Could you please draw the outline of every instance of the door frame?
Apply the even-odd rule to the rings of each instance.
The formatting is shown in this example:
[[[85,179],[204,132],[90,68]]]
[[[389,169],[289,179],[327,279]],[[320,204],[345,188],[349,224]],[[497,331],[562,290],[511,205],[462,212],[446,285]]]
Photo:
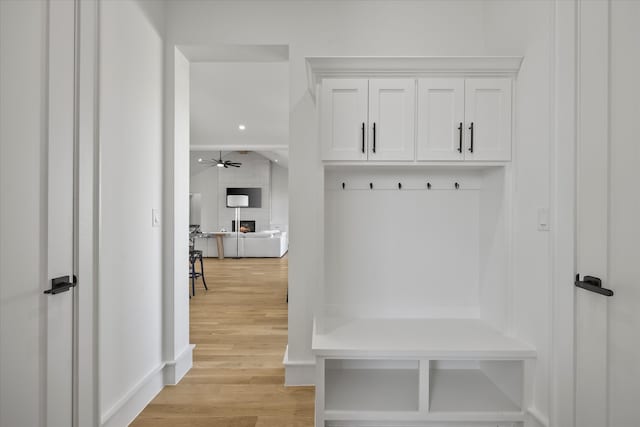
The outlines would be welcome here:
[[[98,326],[99,271],[98,260],[100,236],[100,150],[98,134],[99,66],[99,0],[74,0],[76,7],[76,112],[75,122],[76,154],[75,173],[77,181],[77,186],[75,195],[77,212],[75,261],[79,282],[74,291],[75,344],[74,348],[73,419],[73,426],[91,426],[100,425]]]
[[[597,46],[593,46],[593,37],[589,38],[595,29],[600,36],[609,37],[609,14],[594,14],[593,10],[588,11],[582,8],[582,0],[554,0],[552,17],[554,24],[552,65],[553,73],[553,82],[552,92],[554,101],[551,116],[553,125],[552,150],[552,206],[553,220],[551,254],[553,277],[552,301],[551,360],[550,427],[575,427],[576,415],[576,315],[575,304],[576,292],[574,282],[577,266],[577,181],[580,157],[581,129],[589,123],[588,118],[583,121],[581,115],[589,101],[583,90],[585,81],[598,85],[608,84],[599,73],[602,61],[608,61],[608,40],[597,39]],[[590,130],[596,129],[599,135],[608,135],[608,118],[591,125]],[[599,0],[601,8],[608,8],[611,0]],[[582,45],[589,45],[589,55],[581,55]],[[590,21],[586,26],[584,20]],[[590,31],[582,31],[588,27]]]
[[[553,102],[550,114],[551,124],[551,209],[552,215],[551,240],[552,289],[551,298],[552,320],[550,334],[551,343],[550,380],[551,387],[549,399],[550,415],[549,426],[575,427],[575,291],[573,283],[576,266],[576,166],[578,118],[577,111],[579,96],[576,83],[580,73],[578,55],[579,0],[555,0],[551,6],[554,29],[552,37],[552,86],[551,90]]]

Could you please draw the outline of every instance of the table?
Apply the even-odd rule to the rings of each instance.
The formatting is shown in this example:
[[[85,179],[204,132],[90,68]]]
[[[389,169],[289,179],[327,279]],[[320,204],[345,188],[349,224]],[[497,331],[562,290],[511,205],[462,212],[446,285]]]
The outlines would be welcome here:
[[[213,232],[215,233],[210,233],[213,234],[216,238],[217,249],[218,255],[218,259],[224,259],[224,253],[223,236],[227,234],[228,233],[222,232]]]

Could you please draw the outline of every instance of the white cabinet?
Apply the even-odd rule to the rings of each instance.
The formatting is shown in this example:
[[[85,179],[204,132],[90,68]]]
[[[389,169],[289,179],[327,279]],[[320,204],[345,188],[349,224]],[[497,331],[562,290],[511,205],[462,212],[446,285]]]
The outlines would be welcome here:
[[[407,78],[389,79],[324,79],[322,86],[320,117],[320,135],[323,160],[337,161],[508,161],[511,157],[511,78],[424,78],[418,79],[416,115],[416,84],[414,79]],[[415,123],[417,115],[417,138],[415,138]]]
[[[369,83],[369,124],[370,140],[368,155],[368,160],[395,161],[413,160],[414,155],[415,91],[415,79],[371,79]]]
[[[511,78],[505,78],[464,78],[445,79],[431,78],[418,80],[418,116],[417,161],[457,160],[486,161],[509,161],[511,156]]]
[[[368,79],[328,79],[323,82],[321,100],[320,136],[322,148],[322,160],[367,160],[367,154],[368,93]]]
[[[474,160],[511,160],[511,80],[506,78],[496,79],[478,79],[466,79],[465,84],[465,116],[467,124],[467,139],[465,159]]]
[[[464,125],[464,79],[459,78],[447,79],[446,78],[418,79],[418,123],[417,160],[464,160],[464,153],[463,129]]]
[[[346,160],[403,161],[414,160],[415,79],[325,79],[322,86],[320,117],[320,135],[323,160]]]

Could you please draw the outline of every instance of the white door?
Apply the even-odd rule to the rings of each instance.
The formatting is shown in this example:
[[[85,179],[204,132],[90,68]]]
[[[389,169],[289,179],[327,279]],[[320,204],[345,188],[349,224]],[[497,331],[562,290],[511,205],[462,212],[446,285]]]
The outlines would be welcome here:
[[[576,427],[636,427],[640,424],[640,251],[638,244],[640,240],[640,141],[640,79],[640,28],[636,25],[640,17],[640,2],[582,2],[579,18],[581,22],[580,45],[584,47],[580,52],[578,152],[577,259],[580,274],[596,276],[602,280],[602,287],[616,292],[610,297],[576,287]]]
[[[74,270],[74,119],[75,4],[72,0],[0,1],[0,185],[0,427],[25,426],[68,427],[73,425],[74,356],[73,345],[74,290],[57,293],[66,286],[60,283],[55,293],[44,293],[52,288],[52,279],[62,277],[72,278]],[[65,284],[72,280],[59,279]]]
[[[464,79],[433,79],[418,79],[418,110],[417,156],[417,160],[464,160],[464,137]]]
[[[71,426],[73,415],[73,387],[74,379],[73,362],[75,358],[73,347],[74,327],[74,299],[75,289],[64,285],[56,287],[52,281],[57,280],[63,283],[72,283],[75,270],[74,259],[74,219],[76,215],[74,204],[74,186],[75,96],[75,4],[73,0],[59,0],[49,2],[49,33],[48,152],[48,189],[47,212],[48,219],[47,252],[48,280],[52,290],[46,297],[46,426],[57,427]]]
[[[375,161],[405,161],[414,159],[415,85],[415,79],[370,79],[369,84],[369,146],[368,159]]]
[[[364,79],[327,79],[322,82],[320,121],[320,136],[323,160],[367,160],[367,151],[366,130],[368,119],[367,115],[368,81]]]
[[[492,79],[474,78],[465,80],[465,105],[466,131],[466,146],[465,159],[480,161],[506,161],[511,159],[511,110],[512,106],[511,79],[507,78]]]

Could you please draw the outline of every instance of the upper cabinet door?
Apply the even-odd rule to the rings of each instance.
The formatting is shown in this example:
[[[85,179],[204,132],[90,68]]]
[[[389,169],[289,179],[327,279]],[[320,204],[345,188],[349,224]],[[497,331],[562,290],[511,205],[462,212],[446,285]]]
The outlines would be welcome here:
[[[321,98],[320,133],[323,160],[367,160],[367,133],[368,79],[324,79],[322,86]]]
[[[508,161],[511,157],[511,106],[512,102],[511,79],[506,78],[492,79],[477,78],[465,80],[465,109],[466,127],[465,131],[466,137],[465,160],[491,161]]]
[[[368,159],[372,161],[405,161],[414,159],[415,109],[415,79],[371,79],[369,83],[369,136]]]
[[[418,79],[418,116],[417,153],[417,160],[464,160],[464,144],[463,137],[465,130],[464,121],[464,79],[460,78],[447,79],[443,78]]]

